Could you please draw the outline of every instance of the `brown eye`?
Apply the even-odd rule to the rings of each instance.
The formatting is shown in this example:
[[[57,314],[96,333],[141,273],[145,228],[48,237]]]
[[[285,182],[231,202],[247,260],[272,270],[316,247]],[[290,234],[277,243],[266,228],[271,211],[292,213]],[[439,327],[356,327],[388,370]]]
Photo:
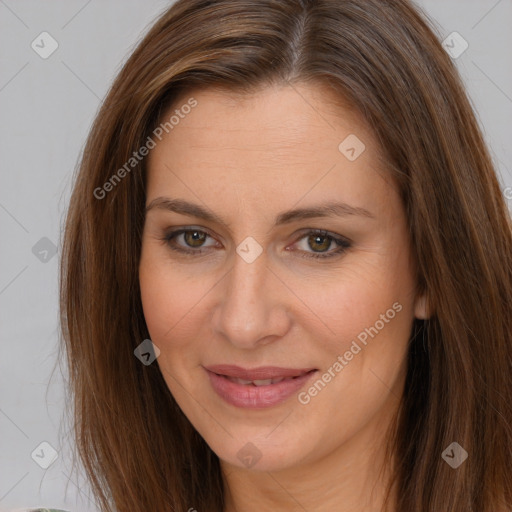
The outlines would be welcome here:
[[[332,237],[326,236],[325,235],[311,234],[308,238],[308,246],[316,252],[324,252],[329,249],[333,241]]]
[[[206,233],[199,231],[187,231],[183,233],[185,243],[191,247],[199,247],[203,244],[207,237]]]
[[[200,255],[207,249],[215,247],[215,239],[204,231],[195,229],[179,229],[181,230],[171,231],[161,238],[172,250],[184,253]],[[212,244],[206,245],[207,239],[211,239]]]
[[[335,235],[323,230],[309,230],[295,243],[298,247],[300,256],[306,258],[315,258],[319,259],[324,258],[329,258],[343,255],[351,246],[351,241],[339,235]]]

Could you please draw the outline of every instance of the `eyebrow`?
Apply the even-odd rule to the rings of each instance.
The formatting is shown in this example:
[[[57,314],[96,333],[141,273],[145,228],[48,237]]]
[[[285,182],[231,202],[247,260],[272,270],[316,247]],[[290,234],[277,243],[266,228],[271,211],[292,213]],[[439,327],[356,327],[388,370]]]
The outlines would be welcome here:
[[[328,202],[320,205],[304,208],[299,208],[279,213],[276,218],[275,222],[275,226],[287,224],[298,220],[336,216],[340,217],[353,216],[360,216],[375,219],[375,215],[366,209],[361,207],[352,206],[346,203],[340,202]],[[173,199],[166,197],[157,197],[151,201],[145,209],[146,213],[155,208],[161,209],[185,215],[196,217],[228,227],[228,225],[223,219],[207,209],[197,204],[192,203],[182,199]]]

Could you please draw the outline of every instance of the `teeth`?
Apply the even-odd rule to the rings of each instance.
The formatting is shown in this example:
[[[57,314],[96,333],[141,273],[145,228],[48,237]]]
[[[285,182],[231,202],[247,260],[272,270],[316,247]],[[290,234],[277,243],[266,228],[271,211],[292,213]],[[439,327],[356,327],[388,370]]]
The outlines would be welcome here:
[[[247,385],[252,384],[252,381],[248,380],[241,379],[237,378],[230,378],[232,381],[240,384]]]
[[[293,378],[291,377],[288,378],[280,377],[272,379],[256,380],[253,381],[237,378],[231,377],[226,377],[233,382],[243,385],[265,386],[266,385],[276,384],[284,380],[289,380]]]
[[[259,386],[268,385],[272,384],[272,379],[267,379],[263,380],[254,380],[253,383],[254,385]]]

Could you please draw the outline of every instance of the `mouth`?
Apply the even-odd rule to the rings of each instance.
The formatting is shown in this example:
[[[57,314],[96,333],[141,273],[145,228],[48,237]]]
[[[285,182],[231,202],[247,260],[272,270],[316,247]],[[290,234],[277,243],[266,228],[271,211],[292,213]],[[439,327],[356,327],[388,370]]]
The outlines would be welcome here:
[[[301,376],[291,377],[281,377],[270,379],[266,379],[248,380],[217,374],[222,377],[225,377],[232,382],[234,382],[243,385],[250,385],[258,387],[262,386],[266,386],[279,383],[280,382],[293,380],[298,378]]]
[[[314,368],[292,368],[270,367],[260,367],[252,369],[247,369],[231,365],[217,365],[204,367],[208,374],[212,388],[218,395],[231,405],[246,408],[264,408],[276,405],[286,400],[292,395],[300,390],[304,385],[318,370]]]

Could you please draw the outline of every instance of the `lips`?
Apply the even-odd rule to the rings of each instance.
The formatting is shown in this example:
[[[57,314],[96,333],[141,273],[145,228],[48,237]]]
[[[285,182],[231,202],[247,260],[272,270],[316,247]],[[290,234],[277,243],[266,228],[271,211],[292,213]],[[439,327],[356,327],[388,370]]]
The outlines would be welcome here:
[[[286,378],[282,377],[271,379],[262,379],[248,380],[226,376],[226,378],[233,382],[243,385],[265,386],[267,385],[276,384],[285,380],[291,380],[297,377],[290,377]]]
[[[266,385],[261,382],[272,381],[268,384],[280,382],[281,380],[299,377],[316,369],[314,368],[302,368],[296,369],[271,366],[259,367],[252,369],[247,369],[233,365],[215,365],[205,367],[208,371],[233,379],[247,381],[243,383],[249,383],[254,382],[258,385]]]
[[[208,375],[211,386],[218,396],[228,403],[237,407],[253,409],[260,409],[278,405],[300,391],[318,370],[311,368],[302,368],[296,369],[276,367],[260,367],[252,369],[246,369],[231,365],[213,365],[215,366],[204,367]]]

